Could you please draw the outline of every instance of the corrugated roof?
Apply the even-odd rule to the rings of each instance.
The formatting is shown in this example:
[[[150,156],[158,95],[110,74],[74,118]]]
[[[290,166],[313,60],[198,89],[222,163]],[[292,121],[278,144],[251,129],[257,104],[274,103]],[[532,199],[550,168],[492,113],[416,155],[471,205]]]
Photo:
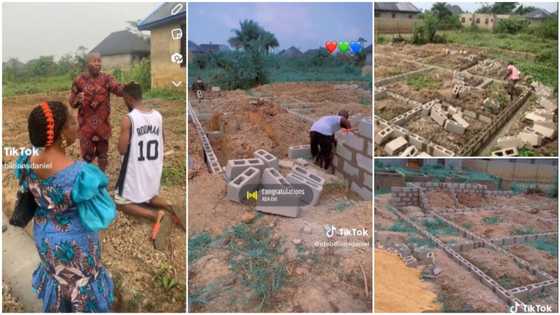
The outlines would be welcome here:
[[[551,16],[552,14],[547,11],[543,9],[537,8],[534,9],[534,10],[526,14],[525,15],[526,18],[533,19],[544,19]]]
[[[149,54],[150,50],[150,45],[149,40],[132,33],[127,30],[114,32],[112,33],[99,43],[96,47],[91,50],[91,52],[98,52],[103,56],[107,56],[121,54],[131,54],[135,53],[142,54]]]
[[[153,28],[159,26],[178,21],[185,23],[186,21],[186,3],[178,2],[168,2],[162,4],[143,20],[138,24],[139,30],[148,30]],[[172,15],[172,11],[177,8],[176,14]],[[179,6],[182,5],[182,8]]]
[[[420,10],[413,5],[412,3],[408,2],[377,2],[375,3],[374,4],[374,9],[377,11],[403,12],[414,13],[420,13]]]

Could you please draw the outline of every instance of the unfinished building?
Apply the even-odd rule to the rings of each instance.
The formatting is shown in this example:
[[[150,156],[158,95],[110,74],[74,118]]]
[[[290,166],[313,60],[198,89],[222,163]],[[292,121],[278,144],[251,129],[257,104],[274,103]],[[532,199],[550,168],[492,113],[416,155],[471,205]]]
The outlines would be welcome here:
[[[530,85],[524,83],[516,85],[515,96],[512,101],[506,91],[505,73],[506,65],[497,60],[487,58],[482,51],[460,47],[437,45],[414,46],[410,45],[377,45],[376,49],[375,80],[375,155],[380,156],[422,157],[437,156],[468,156],[479,155],[502,156],[517,156],[523,147],[544,155],[557,153],[557,102],[551,89],[535,82]]]

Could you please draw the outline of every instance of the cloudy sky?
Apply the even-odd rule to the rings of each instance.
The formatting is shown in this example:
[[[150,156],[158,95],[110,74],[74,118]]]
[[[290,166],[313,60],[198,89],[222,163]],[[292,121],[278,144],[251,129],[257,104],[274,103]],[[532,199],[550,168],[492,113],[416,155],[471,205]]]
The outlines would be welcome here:
[[[490,4],[494,2],[468,2],[470,3],[462,2],[449,2],[447,3],[459,5],[463,11],[473,12],[485,4]],[[540,8],[545,9],[550,12],[555,12],[557,8],[557,4],[554,2],[523,2],[522,4],[525,6],[532,6]],[[412,2],[417,8],[422,10],[431,9],[434,2]]]
[[[362,37],[368,40],[369,46],[372,35],[372,3],[190,3],[188,12],[189,40],[199,44],[204,43],[227,44],[227,40],[234,34],[230,30],[239,28],[239,22],[246,19],[251,19],[257,22],[265,29],[275,34],[280,44],[279,50],[294,46],[303,51],[314,48],[322,47],[327,40],[355,40]]]
[[[3,4],[2,24],[3,32],[3,62],[13,57],[25,62],[31,59],[41,56],[53,55],[59,57],[68,53],[73,54],[79,46],[84,46],[90,50],[112,32],[126,29],[128,25],[125,21],[134,21],[143,19],[159,6],[156,3],[22,3],[11,2]]]

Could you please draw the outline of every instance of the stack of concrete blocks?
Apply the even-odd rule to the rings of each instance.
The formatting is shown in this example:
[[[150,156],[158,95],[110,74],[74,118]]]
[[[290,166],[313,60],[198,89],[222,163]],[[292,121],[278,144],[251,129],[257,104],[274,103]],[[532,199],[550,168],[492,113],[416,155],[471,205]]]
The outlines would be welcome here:
[[[371,118],[362,118],[358,124],[357,132],[347,132],[343,130],[338,131],[336,135],[338,142],[333,163],[337,174],[344,178],[351,190],[360,196],[364,200],[372,200],[372,177],[373,171],[372,152],[373,148],[372,143],[372,122]]]
[[[523,235],[508,237],[497,239],[489,239],[494,244],[500,246],[506,246],[524,243],[535,240],[546,240],[544,239],[555,240],[559,234],[556,232],[549,232],[547,233],[543,233],[528,235]]]
[[[291,184],[296,185],[301,185],[306,186],[307,190],[313,193],[311,196],[307,195],[302,197],[302,208],[307,208],[316,206],[319,202],[325,180],[318,175],[299,165],[294,165],[292,168],[290,173],[286,176],[286,180]]]
[[[225,176],[227,183],[227,193],[226,198],[232,201],[240,202],[246,197],[241,195],[243,191],[247,190],[247,185],[256,190],[263,185],[278,185],[278,188],[282,187],[289,188],[294,184],[306,185],[313,194],[309,196],[310,202],[305,206],[313,206],[318,203],[322,189],[325,180],[318,175],[310,172],[305,168],[298,165],[294,166],[291,172],[286,178],[282,176],[278,170],[278,159],[270,153],[261,149],[254,152],[255,158],[249,159],[243,159],[229,160],[226,166]],[[256,210],[269,213],[292,217],[297,217],[300,213],[300,206],[297,201],[294,205],[288,205],[268,206],[261,204],[257,204]]]

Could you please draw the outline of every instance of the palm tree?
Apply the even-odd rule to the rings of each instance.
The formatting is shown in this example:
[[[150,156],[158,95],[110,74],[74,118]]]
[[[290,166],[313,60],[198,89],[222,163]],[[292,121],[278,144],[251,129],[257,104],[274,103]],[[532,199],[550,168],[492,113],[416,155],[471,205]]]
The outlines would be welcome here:
[[[267,52],[272,48],[278,47],[279,43],[274,34],[265,30],[256,22],[252,20],[245,20],[240,22],[240,28],[232,30],[236,36],[231,37],[228,42],[231,46],[237,49],[246,49],[249,47],[253,47],[257,45],[262,47],[254,47],[257,48],[264,48]]]

